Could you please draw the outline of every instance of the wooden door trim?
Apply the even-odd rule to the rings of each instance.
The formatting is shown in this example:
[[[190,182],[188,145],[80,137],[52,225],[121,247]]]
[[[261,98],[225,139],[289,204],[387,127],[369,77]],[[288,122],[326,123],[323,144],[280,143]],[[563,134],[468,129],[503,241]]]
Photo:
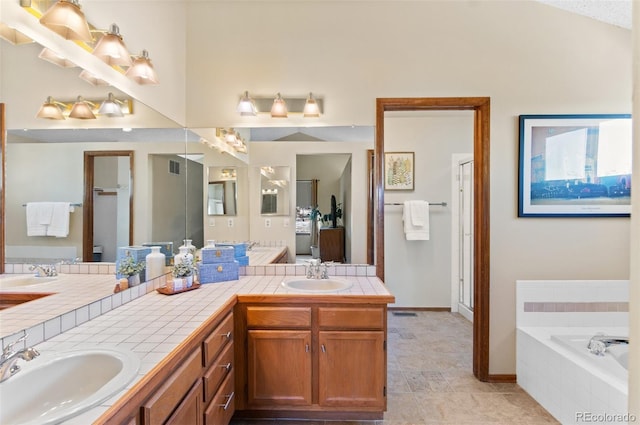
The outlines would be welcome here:
[[[130,179],[129,214],[130,218],[129,223],[129,245],[133,245],[134,200],[133,196],[134,168],[134,151],[130,150],[116,150],[112,151],[84,151],[84,188],[83,211],[83,262],[93,262],[93,236],[94,222],[93,218],[94,212],[94,183],[95,157],[120,156],[129,157]]]
[[[474,110],[474,115],[474,263],[473,267],[474,279],[473,361],[473,373],[481,381],[489,381],[489,357],[490,277],[489,273],[490,261],[489,251],[490,245],[490,186],[489,176],[490,142],[490,97],[453,97],[449,98],[376,98],[376,109],[375,164],[374,169],[376,205],[375,223],[376,263],[376,275],[384,281],[384,187],[383,183],[384,163],[384,114],[388,111],[427,111],[450,110]]]

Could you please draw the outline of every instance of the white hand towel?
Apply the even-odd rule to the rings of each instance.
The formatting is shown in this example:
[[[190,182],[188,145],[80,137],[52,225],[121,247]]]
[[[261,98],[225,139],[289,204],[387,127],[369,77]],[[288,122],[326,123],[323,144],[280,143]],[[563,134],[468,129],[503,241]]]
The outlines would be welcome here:
[[[55,202],[53,206],[53,214],[51,222],[47,229],[47,236],[62,237],[67,237],[69,233],[69,226],[71,207],[71,202]]]
[[[428,203],[425,201],[405,201],[403,208],[403,219],[405,236],[406,240],[429,240],[430,236],[429,225],[429,212]],[[423,223],[419,225],[414,223]],[[416,216],[414,221],[414,215]]]
[[[46,236],[47,228],[51,223],[53,215],[53,203],[47,202],[31,202],[26,204],[26,208],[27,236]]]

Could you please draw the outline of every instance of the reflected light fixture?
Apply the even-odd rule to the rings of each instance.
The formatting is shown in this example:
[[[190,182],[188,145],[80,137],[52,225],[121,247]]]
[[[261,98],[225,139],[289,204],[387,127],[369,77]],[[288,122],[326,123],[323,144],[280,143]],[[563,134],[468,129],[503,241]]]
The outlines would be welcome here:
[[[237,107],[237,111],[239,112],[241,116],[257,116],[257,109],[254,101],[249,96],[248,91],[245,91],[243,96],[240,101]]]
[[[50,49],[46,47],[44,47],[38,56],[40,58],[63,68],[71,68],[76,66],[74,63]]]
[[[110,92],[107,99],[103,101],[98,111],[99,114],[104,115],[111,117],[123,117],[124,115],[122,110],[122,106],[124,103],[116,99],[114,95]]]
[[[41,107],[36,116],[38,118],[48,119],[55,120],[64,120],[65,118],[62,112],[62,108],[66,108],[65,103],[57,102],[49,95],[46,100]]]
[[[310,92],[305,104],[303,111],[303,116],[306,117],[318,117],[320,116],[320,112],[319,107],[311,92]]]
[[[105,33],[99,40],[94,48],[93,55],[99,58],[104,62],[111,66],[132,66],[132,61],[128,51],[119,32],[119,28],[116,24],[112,24],[108,32]]]
[[[109,83],[97,77],[86,70],[83,70],[79,75],[79,77],[94,86],[104,86],[109,85]]]
[[[33,43],[33,40],[14,28],[11,27],[4,23],[0,22],[0,38],[5,40],[14,45],[19,45]]]
[[[276,97],[273,102],[271,110],[271,117],[276,118],[286,118],[288,113],[286,103],[279,93],[277,93]]]
[[[83,99],[82,96],[78,96],[76,101],[73,105],[69,117],[79,119],[96,119],[96,117],[91,108],[96,106],[92,103]]]
[[[93,41],[89,27],[85,17],[77,0],[59,0],[47,10],[39,20],[41,24],[66,39],[71,40],[89,42]]]
[[[149,84],[158,84],[159,81],[150,59],[147,50],[143,50],[141,55],[135,58],[130,68],[126,72],[124,75],[142,85]]]

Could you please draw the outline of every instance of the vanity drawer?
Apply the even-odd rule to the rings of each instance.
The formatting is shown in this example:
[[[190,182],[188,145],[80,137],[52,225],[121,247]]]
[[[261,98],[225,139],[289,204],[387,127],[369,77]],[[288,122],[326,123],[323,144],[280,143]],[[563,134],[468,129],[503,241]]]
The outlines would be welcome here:
[[[208,367],[215,358],[222,350],[223,348],[233,340],[233,332],[234,328],[233,319],[233,315],[229,314],[211,333],[205,340],[203,343],[205,367]]]
[[[271,329],[286,328],[311,328],[311,307],[267,307],[249,306],[247,309],[247,327],[267,327]]]
[[[143,424],[148,425],[163,424],[183,398],[189,391],[195,382],[199,380],[202,372],[202,355],[201,351],[198,347],[169,378],[162,386],[142,407]]]
[[[204,395],[205,403],[211,400],[223,380],[233,369],[233,363],[234,357],[233,344],[229,344],[214,362],[204,376]]]
[[[235,410],[234,376],[233,372],[228,374],[219,390],[215,395],[208,407],[206,409],[204,415],[204,425],[215,425],[228,424]]]
[[[361,308],[353,307],[319,307],[318,312],[319,326],[323,329],[329,328],[350,329],[383,329],[386,317],[384,308],[380,307],[366,307]]]

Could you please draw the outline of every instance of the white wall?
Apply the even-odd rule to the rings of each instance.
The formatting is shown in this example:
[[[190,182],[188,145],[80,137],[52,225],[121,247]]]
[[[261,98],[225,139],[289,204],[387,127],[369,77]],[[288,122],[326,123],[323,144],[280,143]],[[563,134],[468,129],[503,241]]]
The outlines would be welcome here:
[[[385,191],[385,203],[401,203],[407,200],[425,200],[432,203],[447,202],[447,207],[434,205],[429,208],[430,239],[426,241],[407,241],[404,234],[402,217],[403,207],[390,205],[385,207],[385,281],[396,298],[395,307],[451,307],[451,221],[458,218],[452,217],[451,180],[451,158],[453,154],[473,151],[473,111],[449,112],[389,113],[385,119],[385,152],[415,152],[415,191]]]

